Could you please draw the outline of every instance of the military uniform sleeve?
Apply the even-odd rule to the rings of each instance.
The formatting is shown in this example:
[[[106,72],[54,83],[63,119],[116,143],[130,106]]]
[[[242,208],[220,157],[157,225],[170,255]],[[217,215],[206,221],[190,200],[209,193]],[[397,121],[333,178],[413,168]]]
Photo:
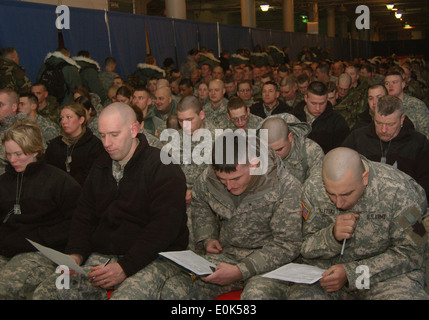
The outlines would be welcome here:
[[[284,185],[283,188],[280,201],[276,204],[269,224],[272,231],[272,240],[267,242],[265,245],[258,249],[248,256],[240,261],[237,265],[241,272],[244,280],[256,275],[265,273],[275,269],[293,261],[298,257],[300,248],[302,243],[302,233],[301,231],[302,225],[300,205],[298,200],[302,190],[301,185],[293,176],[290,176],[290,182]]]
[[[219,230],[216,218],[216,214],[212,211],[208,203],[207,197],[208,195],[205,184],[206,170],[197,179],[193,187],[191,205],[192,223],[193,233],[194,231],[195,242],[202,243],[205,248],[207,241],[213,239],[218,239],[219,235]]]

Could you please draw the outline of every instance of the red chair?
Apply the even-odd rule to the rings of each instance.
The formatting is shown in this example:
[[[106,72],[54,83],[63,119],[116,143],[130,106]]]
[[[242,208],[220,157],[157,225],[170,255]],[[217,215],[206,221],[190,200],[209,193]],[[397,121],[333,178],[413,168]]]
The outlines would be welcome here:
[[[215,300],[240,300],[240,297],[243,290],[235,290],[237,291],[232,291],[218,296]]]

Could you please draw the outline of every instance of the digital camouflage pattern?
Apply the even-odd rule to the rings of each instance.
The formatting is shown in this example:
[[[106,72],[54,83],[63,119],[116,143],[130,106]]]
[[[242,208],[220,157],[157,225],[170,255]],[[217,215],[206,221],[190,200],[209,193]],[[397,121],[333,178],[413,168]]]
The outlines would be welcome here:
[[[60,108],[56,99],[54,96],[49,96],[49,94],[46,100],[47,104],[43,109],[39,109],[38,108],[37,113],[59,125],[60,123],[60,112],[61,108]]]
[[[363,194],[354,207],[347,211],[360,214],[352,239],[347,239],[344,255],[340,254],[343,242],[338,242],[333,235],[333,228],[337,215],[342,214],[324,191],[324,185],[320,169],[304,183],[302,196],[303,232],[304,241],[301,250],[303,262],[326,269],[336,264],[343,264],[349,284],[333,295],[324,294],[325,298],[347,295],[350,298],[383,299],[401,299],[426,298],[423,288],[424,277],[423,253],[428,238],[422,222],[422,213],[426,212],[427,204],[424,191],[411,177],[388,165],[370,161],[362,157],[363,162],[369,174],[369,182]],[[310,285],[298,285],[293,289],[292,298],[320,298],[320,284]],[[370,290],[357,290],[356,281],[360,274],[356,273],[356,268],[360,265],[368,266],[370,274]],[[404,298],[403,292],[408,293]],[[383,287],[385,292],[379,289]]]
[[[58,125],[50,120],[49,120],[38,114],[37,114],[35,119],[34,122],[36,122],[39,126],[41,128],[43,140],[44,142],[45,148],[46,150],[47,143],[51,140],[57,137],[60,133],[60,129]]]
[[[38,252],[29,252],[19,254],[10,259],[0,256],[0,300],[22,300],[30,298],[37,286],[56,270],[56,265]]]
[[[402,100],[404,112],[413,123],[415,127],[415,130],[425,135],[429,140],[429,110],[424,103],[420,100],[414,97],[404,94],[404,98]]]
[[[288,170],[303,184],[313,171],[320,169],[324,155],[322,148],[315,142],[307,137],[308,134],[311,130],[311,126],[307,123],[289,123],[288,126],[289,130],[293,132],[293,146],[288,156],[283,161],[283,163]]]
[[[238,197],[232,196],[217,178],[212,166],[208,166],[199,177],[194,185],[191,204],[191,211],[195,240],[204,247],[207,241],[211,239],[218,239],[223,249],[220,254],[202,255],[216,265],[223,262],[235,265],[240,269],[243,278],[228,285],[222,286],[207,283],[198,278],[193,281],[187,272],[165,260],[159,259],[145,269],[144,284],[140,286],[140,299],[213,299],[220,294],[237,289],[243,289],[247,281],[256,275],[265,273],[292,261],[297,257],[301,243],[301,222],[299,198],[301,191],[301,184],[283,167],[278,165],[275,158],[275,153],[271,149],[269,157],[269,164],[267,173],[257,178],[252,188]],[[246,286],[245,291],[248,298],[261,292],[252,292],[252,288]]]
[[[216,129],[225,129],[229,127],[230,125],[229,126],[230,121],[227,116],[227,109],[228,99],[224,98],[218,108],[214,109],[211,102],[209,102],[203,106],[203,110],[205,114],[205,118],[209,121],[214,125]]]

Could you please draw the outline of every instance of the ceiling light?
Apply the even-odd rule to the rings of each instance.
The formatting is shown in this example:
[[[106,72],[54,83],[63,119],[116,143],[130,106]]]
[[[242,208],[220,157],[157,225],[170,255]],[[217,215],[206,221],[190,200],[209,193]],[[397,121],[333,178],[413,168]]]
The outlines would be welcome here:
[[[412,29],[413,27],[408,24],[405,24],[404,29]]]
[[[394,6],[394,4],[386,4],[386,6],[388,10],[392,10]]]
[[[398,20],[399,19],[402,17],[402,13],[398,12],[395,12],[395,16]]]
[[[265,12],[268,11],[269,7],[269,5],[267,4],[263,4],[265,5],[260,5],[261,10]]]

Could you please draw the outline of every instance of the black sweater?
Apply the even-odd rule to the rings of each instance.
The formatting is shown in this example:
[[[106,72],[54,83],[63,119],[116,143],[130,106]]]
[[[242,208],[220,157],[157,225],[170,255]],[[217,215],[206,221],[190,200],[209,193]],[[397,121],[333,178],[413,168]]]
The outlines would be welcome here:
[[[172,164],[166,165],[161,162],[160,157],[161,150],[149,146],[145,136],[139,133],[138,138],[140,142],[132,157],[125,166],[124,174],[118,185],[112,174],[112,160],[107,153],[103,153],[95,162],[87,178],[77,209],[73,218],[67,252],[71,254],[81,254],[85,261],[92,252],[120,255],[119,263],[127,276],[131,276],[154,260],[160,251],[181,250],[186,249],[189,235],[187,227],[187,219],[185,198],[186,188],[186,179],[179,165]]]
[[[17,172],[8,164],[5,173],[0,177],[0,255],[7,257],[12,257],[18,253],[37,251],[25,238],[32,240],[41,244],[60,251],[64,251],[72,215],[81,192],[81,188],[77,182],[63,171],[42,161],[28,164],[23,176],[22,189],[19,204],[22,211],[21,215],[11,214],[4,223],[7,214],[13,209],[16,199],[17,185]]]

